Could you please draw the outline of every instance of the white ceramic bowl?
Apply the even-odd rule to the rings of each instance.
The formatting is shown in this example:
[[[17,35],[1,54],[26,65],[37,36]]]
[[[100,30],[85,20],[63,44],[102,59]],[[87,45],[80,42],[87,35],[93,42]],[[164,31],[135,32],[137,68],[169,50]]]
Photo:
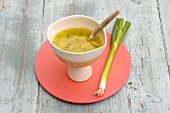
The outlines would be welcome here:
[[[89,65],[93,63],[103,52],[106,46],[107,41],[106,34],[105,30],[103,28],[98,34],[101,39],[104,45],[96,49],[90,51],[78,53],[70,52],[65,51],[58,48],[52,44],[52,39],[56,33],[60,32],[60,31],[68,28],[81,27],[87,28],[93,30],[100,24],[98,21],[90,17],[82,15],[72,15],[74,16],[69,16],[61,19],[53,23],[48,27],[47,36],[53,50],[57,57],[64,63],[69,66],[68,71],[68,75],[72,80],[77,81],[83,81],[88,79],[89,77],[82,78],[82,77],[77,78],[77,75],[80,75],[80,72],[83,77],[87,75],[90,75],[91,77],[92,71],[91,67]],[[91,69],[91,72],[88,71],[90,71]],[[71,77],[74,76],[76,77]]]

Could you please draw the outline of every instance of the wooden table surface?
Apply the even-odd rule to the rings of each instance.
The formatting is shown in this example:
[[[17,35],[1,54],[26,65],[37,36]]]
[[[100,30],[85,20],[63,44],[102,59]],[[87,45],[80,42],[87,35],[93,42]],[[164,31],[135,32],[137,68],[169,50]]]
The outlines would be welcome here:
[[[0,113],[170,113],[170,36],[170,0],[0,0]],[[83,105],[79,104],[74,104],[65,102],[54,97],[44,90],[37,80],[34,70],[34,62],[36,54],[40,47],[47,39],[47,27],[53,22],[61,18],[71,15],[77,14],[86,15],[95,18],[100,22],[116,10],[120,10],[121,14],[119,16],[124,18],[125,20],[129,20],[132,24],[123,41],[124,44],[127,48],[131,58],[131,70],[129,78],[123,87],[115,94],[105,100],[96,103]],[[106,28],[107,32],[111,32],[113,25],[112,21]],[[127,84],[131,82],[133,83],[131,85]]]

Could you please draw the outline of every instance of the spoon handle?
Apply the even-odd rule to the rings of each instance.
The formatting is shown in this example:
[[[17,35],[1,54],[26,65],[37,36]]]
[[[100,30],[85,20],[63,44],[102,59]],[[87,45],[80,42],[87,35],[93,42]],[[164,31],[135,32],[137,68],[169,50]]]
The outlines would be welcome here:
[[[113,13],[107,18],[95,29],[91,35],[90,34],[89,40],[95,36],[98,32],[111,22],[120,12],[118,10]]]

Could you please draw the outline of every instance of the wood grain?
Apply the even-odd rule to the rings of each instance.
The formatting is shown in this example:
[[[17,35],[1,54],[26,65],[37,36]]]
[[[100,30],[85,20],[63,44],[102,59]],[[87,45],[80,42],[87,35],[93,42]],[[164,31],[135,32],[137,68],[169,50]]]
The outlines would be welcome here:
[[[41,21],[42,13],[38,12],[42,12],[41,1],[37,2],[25,0],[26,1],[15,1],[5,0],[7,1],[2,0],[0,3],[1,8],[0,9],[0,44],[0,65],[0,90],[1,88],[0,95],[0,113],[17,113],[21,112],[25,113],[29,112],[30,113],[36,111],[37,102],[38,88],[39,86],[34,73],[34,58],[38,49],[41,44]]]
[[[170,41],[169,39],[170,35],[170,1],[168,0],[118,0],[70,0],[25,0],[21,1],[17,0],[0,0],[0,113],[69,113],[170,113]],[[84,105],[67,103],[52,96],[41,87],[36,78],[34,71],[34,61],[36,53],[40,47],[47,39],[46,31],[49,25],[53,22],[61,18],[71,15],[78,14],[90,16],[101,22],[108,16],[116,10],[120,10],[120,14],[119,17],[123,17],[125,20],[129,20],[132,24],[128,32],[124,38],[123,42],[127,48],[131,57],[131,70],[129,78],[121,90],[111,97],[103,101],[91,104],[86,104]],[[111,22],[106,28],[107,32],[111,32],[114,22]],[[132,81],[131,85],[127,84]]]

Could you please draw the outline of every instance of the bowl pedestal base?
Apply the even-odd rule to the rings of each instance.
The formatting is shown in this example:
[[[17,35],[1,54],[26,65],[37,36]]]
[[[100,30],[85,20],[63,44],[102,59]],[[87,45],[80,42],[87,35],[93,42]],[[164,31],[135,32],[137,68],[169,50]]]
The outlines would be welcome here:
[[[82,82],[87,80],[91,77],[92,73],[92,69],[90,65],[88,66],[79,68],[68,66],[68,68],[67,73],[70,79],[77,82]]]

